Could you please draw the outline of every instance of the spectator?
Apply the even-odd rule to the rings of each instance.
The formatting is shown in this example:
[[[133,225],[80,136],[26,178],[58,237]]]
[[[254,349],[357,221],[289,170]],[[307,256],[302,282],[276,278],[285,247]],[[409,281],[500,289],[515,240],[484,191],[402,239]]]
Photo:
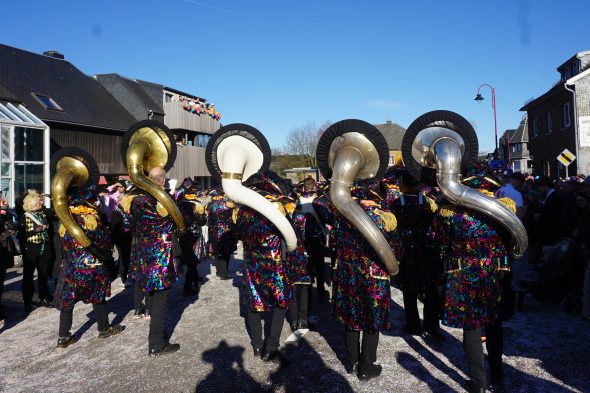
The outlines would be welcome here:
[[[533,218],[534,222],[539,226],[540,244],[542,246],[555,244],[566,231],[564,219],[565,217],[564,213],[563,200],[561,194],[556,190],[552,180],[547,177],[543,177],[536,182],[537,188],[541,202],[540,212],[535,214]]]

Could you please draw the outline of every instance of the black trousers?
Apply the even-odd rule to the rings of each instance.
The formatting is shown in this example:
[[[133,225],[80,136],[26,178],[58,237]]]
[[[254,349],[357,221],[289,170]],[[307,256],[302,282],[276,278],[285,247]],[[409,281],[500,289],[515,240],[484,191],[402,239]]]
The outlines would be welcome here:
[[[99,332],[107,329],[109,325],[108,316],[108,309],[106,303],[102,303],[100,304],[93,304],[93,309]],[[59,323],[58,338],[65,338],[69,337],[72,325],[73,313],[73,309],[69,311],[60,311]]]
[[[131,249],[131,241],[130,237],[128,242],[127,237],[123,236],[121,240],[114,242],[117,249],[119,257],[119,276],[124,284],[127,280],[129,268]]]
[[[224,255],[220,256],[216,256],[215,259],[215,263],[217,277],[226,278],[228,277],[230,255]]]
[[[3,262],[0,258],[0,302],[1,300],[4,288],[4,284],[6,277],[7,268],[7,264]],[[10,256],[11,258],[13,257],[11,256]]]
[[[271,325],[264,330],[270,331],[270,334],[265,336],[265,340],[263,340],[262,333],[262,318],[263,313],[253,311],[248,308],[247,317],[247,325],[252,347],[259,349],[265,348],[263,349],[267,352],[272,352],[278,350],[280,343],[280,337],[285,318],[286,310],[278,308],[273,308],[272,311]]]
[[[316,282],[318,294],[324,293],[325,291],[324,284],[325,286],[325,277],[324,254],[324,249],[321,238],[310,238],[305,244],[305,248],[310,258],[310,263],[313,268],[312,270],[315,274],[314,275]]]
[[[186,265],[187,271],[185,276],[184,287],[184,292],[189,291],[193,289],[200,290],[200,281],[198,276],[197,267],[199,260],[195,255],[191,243],[187,244],[181,240],[182,252],[181,261],[183,265]]]
[[[34,292],[34,271],[37,270],[38,278],[38,291],[39,299],[45,299],[50,297],[50,293],[48,285],[48,277],[51,254],[50,249],[50,245],[46,243],[42,254],[42,244],[30,243],[27,242],[25,248],[23,258],[23,281],[22,286],[23,298],[25,305],[31,305]]]
[[[495,323],[491,324],[485,325],[486,341],[486,347],[488,354],[488,360],[492,381],[502,378],[503,374],[502,364],[503,346],[503,335],[502,320],[498,319]]]
[[[440,298],[436,287],[432,286],[425,291],[424,304],[424,319],[423,328],[425,331],[432,332],[439,329],[439,304]],[[418,295],[415,290],[407,289],[403,289],[403,295],[404,309],[407,329],[412,330],[422,330],[418,310]]]
[[[141,309],[145,306],[149,312],[151,304],[152,297],[146,295],[144,290],[138,279],[136,279],[134,287],[134,306],[136,310]],[[144,305],[144,303],[144,297],[146,301]]]
[[[149,302],[151,307],[150,314],[150,323],[148,341],[149,349],[159,349],[163,348],[167,341],[165,335],[165,318],[167,307],[167,301],[169,293],[169,289],[160,291],[151,292],[148,296],[148,304]]]
[[[477,388],[483,388],[486,384],[486,377],[485,373],[483,348],[481,340],[481,328],[470,328],[464,327],[463,334],[463,345],[468,365],[468,375],[473,384]]]
[[[299,284],[295,284],[292,286],[293,290],[293,300],[288,309],[287,313],[289,319],[291,323],[304,322],[308,322],[309,297],[309,293],[311,289],[311,285]]]
[[[348,361],[352,364],[358,363],[362,369],[375,363],[376,361],[377,350],[379,339],[379,331],[373,334],[363,331],[362,340],[362,344],[361,342],[360,331],[352,330],[346,330],[345,333],[346,348]]]

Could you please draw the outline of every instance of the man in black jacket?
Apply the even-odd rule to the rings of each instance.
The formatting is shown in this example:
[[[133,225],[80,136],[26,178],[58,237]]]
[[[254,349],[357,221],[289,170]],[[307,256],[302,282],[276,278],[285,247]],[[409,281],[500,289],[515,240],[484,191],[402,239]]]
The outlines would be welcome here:
[[[541,246],[555,244],[564,233],[565,221],[565,215],[562,196],[560,192],[556,191],[552,180],[547,177],[541,177],[536,184],[541,198],[541,212],[534,215],[534,221],[540,225],[540,240]]]

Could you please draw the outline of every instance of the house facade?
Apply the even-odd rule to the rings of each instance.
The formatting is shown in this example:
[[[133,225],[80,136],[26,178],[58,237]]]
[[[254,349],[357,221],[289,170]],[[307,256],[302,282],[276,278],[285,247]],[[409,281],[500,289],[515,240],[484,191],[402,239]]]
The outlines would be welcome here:
[[[375,124],[375,126],[384,136],[387,142],[389,150],[389,160],[388,165],[389,167],[398,166],[402,166],[403,162],[401,150],[402,141],[405,134],[406,129],[388,119],[385,124]]]
[[[558,155],[566,148],[578,157],[569,167],[567,173],[570,175],[590,173],[590,51],[577,53],[557,68],[561,78],[554,86],[541,96],[526,103],[520,110],[527,112],[527,128],[528,132],[530,157],[533,163],[532,172],[537,175],[545,175],[554,178],[565,176],[566,172],[565,168],[557,159]]]

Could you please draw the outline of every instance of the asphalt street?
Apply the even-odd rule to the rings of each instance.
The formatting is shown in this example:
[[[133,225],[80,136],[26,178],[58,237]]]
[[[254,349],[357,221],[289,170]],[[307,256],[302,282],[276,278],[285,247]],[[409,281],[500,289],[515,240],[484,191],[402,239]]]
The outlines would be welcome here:
[[[172,290],[166,324],[172,340],[181,344],[181,351],[169,356],[148,359],[147,337],[149,321],[133,319],[133,288],[124,289],[118,280],[113,285],[113,295],[109,300],[110,320],[127,325],[124,333],[107,339],[98,339],[91,305],[78,304],[74,312],[73,328],[81,340],[63,351],[56,350],[58,313],[55,309],[39,308],[27,316],[22,310],[20,269],[10,269],[2,302],[9,317],[0,323],[0,392],[356,392],[444,392],[463,391],[466,369],[461,341],[462,330],[443,328],[445,340],[439,343],[427,337],[406,335],[401,332],[403,314],[401,293],[394,288],[391,318],[394,328],[381,335],[377,361],[383,365],[383,375],[377,379],[362,383],[353,375],[347,375],[342,364],[344,357],[343,328],[331,317],[331,303],[313,303],[312,312],[317,317],[319,329],[294,336],[286,323],[281,337],[282,349],[290,364],[282,368],[253,357],[239,301],[239,289],[242,279],[240,254],[237,253],[230,266],[232,280],[220,281],[209,261],[200,263],[200,275],[208,277],[198,298],[183,298],[180,284]],[[539,303],[528,296],[524,313],[519,313],[505,324],[505,392],[590,392],[590,323],[579,316],[569,316],[559,307]]]

